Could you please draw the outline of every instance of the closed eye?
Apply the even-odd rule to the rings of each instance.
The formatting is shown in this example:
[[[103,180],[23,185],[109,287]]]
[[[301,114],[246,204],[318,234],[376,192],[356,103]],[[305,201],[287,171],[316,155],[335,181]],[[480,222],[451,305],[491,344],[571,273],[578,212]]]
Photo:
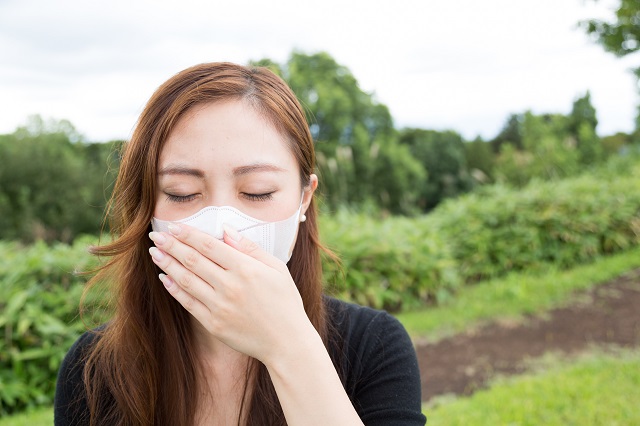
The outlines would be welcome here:
[[[173,202],[181,203],[188,202],[194,200],[197,196],[197,194],[192,194],[183,196],[170,194],[169,193],[165,193],[167,196],[167,200]]]
[[[273,193],[275,192],[267,192],[269,193],[256,194],[246,193],[242,193],[242,196],[252,201],[265,201],[272,200],[273,198]]]

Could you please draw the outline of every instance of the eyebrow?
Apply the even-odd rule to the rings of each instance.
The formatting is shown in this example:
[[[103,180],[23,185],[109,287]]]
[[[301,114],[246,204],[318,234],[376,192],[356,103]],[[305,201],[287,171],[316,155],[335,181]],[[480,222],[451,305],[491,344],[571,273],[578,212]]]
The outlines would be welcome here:
[[[192,176],[201,179],[203,179],[205,175],[203,171],[201,170],[179,165],[170,165],[159,170],[158,175],[162,176],[165,175],[177,175]]]
[[[237,177],[238,176],[259,172],[282,172],[286,171],[286,170],[273,164],[267,163],[256,163],[253,164],[242,166],[237,167],[232,170],[232,175]]]

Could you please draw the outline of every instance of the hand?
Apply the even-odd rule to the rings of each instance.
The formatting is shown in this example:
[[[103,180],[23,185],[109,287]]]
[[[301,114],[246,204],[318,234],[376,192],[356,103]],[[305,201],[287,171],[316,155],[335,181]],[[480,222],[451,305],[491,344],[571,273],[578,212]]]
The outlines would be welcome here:
[[[305,312],[299,292],[285,264],[280,260],[265,252],[253,242],[240,236],[236,230],[225,227],[224,242],[187,225],[180,224],[170,226],[171,234],[152,232],[150,236],[156,246],[150,249],[153,260],[167,275],[161,274],[160,278],[171,295],[188,311],[193,315],[212,336],[238,351],[258,359],[266,364],[280,357],[295,341],[315,331]]]

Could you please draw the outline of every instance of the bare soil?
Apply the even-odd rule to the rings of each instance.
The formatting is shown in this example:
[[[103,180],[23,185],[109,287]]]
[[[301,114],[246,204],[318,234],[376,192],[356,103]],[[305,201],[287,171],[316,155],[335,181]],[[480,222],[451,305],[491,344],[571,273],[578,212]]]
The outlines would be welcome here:
[[[612,346],[631,347],[640,345],[640,268],[586,292],[576,294],[568,306],[549,311],[540,316],[532,316],[512,324],[494,323],[429,344],[420,344],[416,348],[421,371],[422,392],[423,400],[427,401],[436,396],[449,393],[468,395],[486,386],[487,381],[496,375],[522,374],[527,368],[527,362],[549,352],[571,356],[598,346]]]

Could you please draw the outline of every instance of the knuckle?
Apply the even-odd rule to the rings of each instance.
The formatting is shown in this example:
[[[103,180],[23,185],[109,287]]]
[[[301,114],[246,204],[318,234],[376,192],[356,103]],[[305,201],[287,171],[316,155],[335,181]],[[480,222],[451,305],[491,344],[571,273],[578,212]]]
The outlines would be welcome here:
[[[258,269],[252,266],[249,266],[242,269],[241,273],[245,281],[250,282],[252,282],[260,278],[262,275]]]
[[[192,273],[188,272],[183,275],[183,276],[180,281],[180,285],[183,289],[188,290],[190,290],[193,286],[195,282],[195,275]]]
[[[193,269],[199,262],[199,255],[198,253],[194,251],[190,251],[184,258],[184,266],[189,269]]]
[[[204,239],[203,244],[203,249],[207,252],[212,252],[214,249],[215,245],[217,241],[214,236],[208,236]]]
[[[228,285],[225,290],[225,296],[228,301],[231,305],[238,305],[240,302],[242,298],[239,290],[236,286],[232,285]],[[229,310],[227,305],[225,308],[226,308],[225,312]]]

